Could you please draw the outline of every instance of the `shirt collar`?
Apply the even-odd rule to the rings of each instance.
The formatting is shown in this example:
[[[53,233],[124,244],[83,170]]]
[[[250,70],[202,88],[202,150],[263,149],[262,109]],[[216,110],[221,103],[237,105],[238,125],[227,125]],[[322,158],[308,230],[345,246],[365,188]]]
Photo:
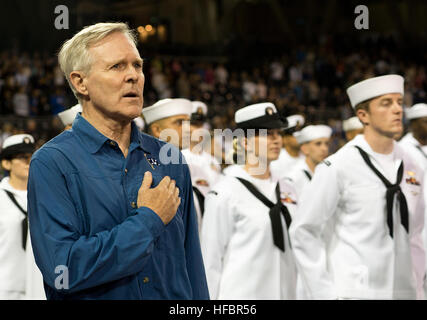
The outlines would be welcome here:
[[[372,157],[376,159],[375,154],[375,153],[370,146],[366,140],[363,134],[360,134],[355,137],[352,141],[354,141],[353,145],[356,145],[360,147],[367,153]],[[393,141],[393,146],[394,160],[397,165],[399,165],[403,158],[403,152],[400,147],[396,141]]]
[[[80,138],[82,142],[86,147],[91,154],[95,153],[103,146],[105,142],[109,141],[110,139],[102,134],[94,127],[83,117],[78,113],[73,123],[72,129]],[[152,141],[144,134],[140,134],[138,128],[132,120],[131,125],[131,133],[129,151],[131,151],[139,147],[143,149],[146,152],[150,153],[150,150],[154,147]]]

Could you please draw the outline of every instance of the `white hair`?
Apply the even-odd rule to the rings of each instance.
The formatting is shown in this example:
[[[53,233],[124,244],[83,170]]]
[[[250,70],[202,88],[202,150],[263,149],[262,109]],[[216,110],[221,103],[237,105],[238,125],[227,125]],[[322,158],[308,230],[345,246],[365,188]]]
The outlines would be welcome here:
[[[91,66],[93,61],[88,49],[93,45],[106,37],[113,32],[120,32],[126,35],[136,46],[137,44],[137,39],[135,34],[126,23],[116,22],[118,23],[98,23],[84,28],[70,39],[64,42],[58,54],[59,65],[67,80],[71,89],[81,104],[79,94],[70,81],[70,74],[74,71],[81,71],[87,74],[90,72]]]

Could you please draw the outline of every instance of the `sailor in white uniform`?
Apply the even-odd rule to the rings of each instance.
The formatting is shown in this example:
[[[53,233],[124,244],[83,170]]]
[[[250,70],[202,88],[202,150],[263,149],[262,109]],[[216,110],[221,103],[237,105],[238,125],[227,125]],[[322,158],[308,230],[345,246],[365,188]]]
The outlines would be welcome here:
[[[204,152],[203,143],[207,136],[207,141],[210,142],[209,132],[204,126],[207,119],[207,105],[200,101],[192,101],[193,108],[190,123],[190,132],[192,137],[189,148],[182,150],[182,152],[189,167],[191,177],[193,186],[193,195],[196,202],[195,208],[198,216],[199,228],[200,233],[204,209],[204,200],[212,185],[214,185],[218,180],[221,174],[221,170],[220,165],[216,159],[210,154],[205,151]]]
[[[300,196],[304,188],[310,181],[315,171],[316,166],[326,158],[329,154],[329,144],[332,130],[329,126],[323,125],[310,125],[293,134],[300,145],[302,151],[305,156],[304,160],[299,162],[287,176],[292,180],[292,183],[299,197]]]
[[[346,140],[349,141],[353,139],[356,136],[363,133],[363,124],[362,124],[357,116],[355,116],[343,121],[342,124],[343,131],[345,132]]]
[[[409,108],[405,108],[405,113],[406,117],[409,121],[409,127],[410,131],[397,143],[412,157],[417,164],[423,168],[424,172],[424,182],[427,178],[427,104],[419,103]],[[424,241],[425,249],[427,246],[427,229],[424,228]],[[424,188],[424,199],[427,199],[427,188]],[[425,220],[427,216],[427,207],[426,205]],[[427,291],[427,281],[425,284]]]
[[[167,98],[158,101],[151,106],[143,108],[142,112],[145,124],[147,127],[148,134],[172,144],[181,150],[187,148],[190,142],[190,119],[192,111],[192,104],[190,100],[182,98]]]
[[[291,224],[293,212],[296,208],[297,200],[294,190],[287,182],[271,174],[268,164],[279,156],[281,145],[280,129],[285,127],[286,123],[281,119],[273,103],[260,103],[242,108],[235,113],[236,126],[246,131],[246,136],[236,140],[236,156],[244,155],[244,165],[233,170],[234,176],[226,175],[208,192],[205,203],[204,221],[201,234],[202,250],[211,299],[296,299],[296,268],[287,230]],[[249,129],[257,129],[255,136],[248,134]],[[266,135],[259,134],[259,129],[268,129]]]
[[[293,115],[286,118],[288,125],[287,129],[283,133],[282,142],[283,140],[283,148],[282,148],[278,159],[272,162],[270,168],[275,175],[284,176],[292,170],[294,166],[306,158],[300,150],[300,147],[297,141],[293,135],[293,133],[301,129],[305,122],[304,116],[300,115]]]
[[[427,167],[427,104],[420,103],[405,109],[405,113],[406,117],[409,121],[409,127],[410,131],[399,141],[399,145],[411,154],[416,162],[425,168]]]
[[[319,164],[312,179],[299,200],[298,210],[291,225],[290,235],[299,272],[310,298],[317,299],[423,299],[423,281],[425,274],[425,257],[422,234],[424,224],[423,171],[393,139],[396,135],[402,132],[402,100],[404,89],[404,79],[397,75],[387,75],[362,81],[347,89],[351,104],[365,128],[364,135],[358,135],[337,152]],[[332,233],[324,237],[322,231],[332,225]]]
[[[27,203],[27,185],[29,169],[29,164],[31,156],[35,149],[34,138],[28,134],[17,134],[9,137],[4,141],[0,155],[2,167],[10,174],[0,182],[0,300],[46,299],[44,292],[42,275],[35,262],[30,239],[28,232]]]

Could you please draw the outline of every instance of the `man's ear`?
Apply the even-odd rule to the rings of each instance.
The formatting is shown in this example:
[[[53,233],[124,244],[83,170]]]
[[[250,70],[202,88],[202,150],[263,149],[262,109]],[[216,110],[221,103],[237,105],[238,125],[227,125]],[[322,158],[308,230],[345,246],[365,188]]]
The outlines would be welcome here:
[[[360,121],[365,126],[369,124],[369,114],[367,110],[362,109],[358,109],[356,112],[356,114]]]
[[[85,79],[85,75],[83,72],[79,71],[74,71],[70,73],[70,80],[72,84],[78,93],[84,96],[87,96],[88,94],[88,90],[86,86]]]
[[[6,171],[10,171],[11,169],[11,161],[9,160],[4,159],[1,161],[1,165]]]

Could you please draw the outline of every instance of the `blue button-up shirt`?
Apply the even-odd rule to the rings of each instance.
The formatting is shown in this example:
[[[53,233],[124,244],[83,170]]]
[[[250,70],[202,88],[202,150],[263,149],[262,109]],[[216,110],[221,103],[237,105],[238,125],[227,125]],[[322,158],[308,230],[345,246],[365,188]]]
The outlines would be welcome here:
[[[182,155],[178,151],[180,164],[162,164],[159,158],[160,149],[166,143],[139,132],[133,122],[128,156],[125,158],[117,143],[104,136],[78,113],[71,130],[62,133],[47,143],[34,154],[31,161],[28,188],[28,210],[31,236],[36,262],[43,275],[47,299],[209,299],[208,291],[199,240],[196,216],[193,201],[192,185],[188,167],[182,160]],[[157,214],[147,207],[137,207],[137,195],[146,171],[153,173],[153,188],[167,175],[174,179],[180,191],[181,203],[174,218],[166,226]]]

